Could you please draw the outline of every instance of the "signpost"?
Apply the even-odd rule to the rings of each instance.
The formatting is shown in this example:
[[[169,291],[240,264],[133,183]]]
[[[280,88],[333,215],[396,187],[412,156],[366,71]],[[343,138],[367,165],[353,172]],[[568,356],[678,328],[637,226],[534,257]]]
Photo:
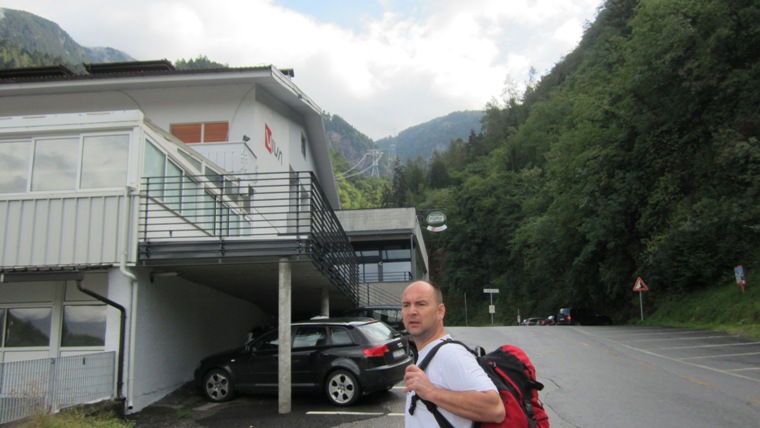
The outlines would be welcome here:
[[[641,318],[642,322],[644,320],[643,303],[642,292],[647,291],[649,291],[649,289],[642,279],[641,277],[638,277],[633,288],[633,291],[639,291],[640,303]]]
[[[493,294],[498,293],[499,293],[499,289],[484,289],[483,292],[488,294],[490,295],[490,299],[489,312],[491,316],[491,325],[495,324],[494,323],[494,319],[495,307],[493,304]]]

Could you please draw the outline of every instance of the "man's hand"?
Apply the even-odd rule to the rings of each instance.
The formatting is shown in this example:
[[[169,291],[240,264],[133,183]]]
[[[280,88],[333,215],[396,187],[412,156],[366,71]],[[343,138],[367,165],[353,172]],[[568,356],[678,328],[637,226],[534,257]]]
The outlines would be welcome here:
[[[403,392],[407,393],[413,391],[421,398],[431,402],[455,414],[474,421],[499,423],[505,418],[505,410],[499,393],[494,390],[484,392],[472,391],[451,391],[435,387],[429,380],[425,372],[415,365],[411,365],[406,368],[404,380],[406,386]]]
[[[403,392],[406,393],[413,391],[421,398],[428,399],[430,393],[436,389],[436,388],[429,380],[425,372],[416,365],[410,365],[406,367],[404,379],[406,387]]]

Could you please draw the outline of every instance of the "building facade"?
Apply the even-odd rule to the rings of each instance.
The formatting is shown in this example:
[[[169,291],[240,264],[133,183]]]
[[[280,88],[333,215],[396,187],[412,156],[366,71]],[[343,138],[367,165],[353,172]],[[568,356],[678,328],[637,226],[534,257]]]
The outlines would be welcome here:
[[[201,356],[240,345],[251,327],[269,324],[285,325],[297,319],[348,309],[362,303],[361,290],[369,288],[351,239],[336,215],[340,207],[320,108],[293,83],[293,72],[271,66],[182,72],[165,61],[87,65],[87,75],[75,75],[62,67],[0,71],[0,363],[113,351],[117,355],[114,396],[124,401],[125,413],[136,412],[188,382]],[[409,277],[427,277],[427,264],[416,255],[414,269],[409,263]],[[289,340],[289,329],[280,328],[281,340]],[[372,231],[364,230],[361,240],[367,241]]]

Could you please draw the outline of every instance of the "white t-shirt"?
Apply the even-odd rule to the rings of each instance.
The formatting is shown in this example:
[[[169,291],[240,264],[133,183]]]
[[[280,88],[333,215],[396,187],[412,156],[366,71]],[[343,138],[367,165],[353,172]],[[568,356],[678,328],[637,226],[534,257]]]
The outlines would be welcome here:
[[[497,390],[493,383],[477,362],[474,355],[462,346],[458,344],[448,344],[442,346],[430,361],[425,372],[432,384],[439,388],[455,391],[466,391],[470,390],[479,391]],[[426,407],[422,401],[418,399],[413,416],[409,414],[409,410],[414,392],[409,392],[406,397],[405,418],[405,428],[423,428],[438,427],[435,417]],[[453,414],[438,406],[439,411],[455,428],[470,428],[474,425],[472,421]],[[444,338],[430,343],[419,352],[418,361],[422,361],[432,348],[439,342],[452,337],[447,334]]]

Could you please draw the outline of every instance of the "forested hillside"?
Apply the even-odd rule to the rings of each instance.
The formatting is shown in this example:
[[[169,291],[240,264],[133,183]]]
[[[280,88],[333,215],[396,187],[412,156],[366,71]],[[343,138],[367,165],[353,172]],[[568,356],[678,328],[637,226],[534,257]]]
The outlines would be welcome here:
[[[83,69],[81,63],[116,62],[134,60],[129,55],[115,49],[107,47],[98,47],[90,48],[81,46],[55,23],[30,13],[0,7],[0,68],[14,68],[64,64],[75,70]]]
[[[471,133],[480,131],[483,111],[458,111],[403,130],[396,136],[383,138],[377,141],[377,145],[387,153],[391,145],[395,145],[396,157],[402,161],[413,160],[420,156],[424,159],[429,159],[435,151],[441,152],[447,149],[452,140],[467,138]]]
[[[499,322],[512,323],[519,309],[522,314],[548,315],[563,305],[589,306],[620,319],[636,318],[639,297],[631,288],[640,275],[657,296],[672,295],[731,281],[737,263],[750,270],[760,262],[760,208],[756,202],[760,194],[760,86],[760,3],[752,0],[608,0],[576,49],[521,98],[487,108],[481,133],[457,142],[430,162],[409,161],[397,167],[391,197],[396,204],[412,204],[420,208],[446,207],[449,230],[431,237],[427,244],[440,271],[432,272],[448,293],[451,323],[463,321],[463,295],[485,320],[484,288],[499,288],[497,308]]]

